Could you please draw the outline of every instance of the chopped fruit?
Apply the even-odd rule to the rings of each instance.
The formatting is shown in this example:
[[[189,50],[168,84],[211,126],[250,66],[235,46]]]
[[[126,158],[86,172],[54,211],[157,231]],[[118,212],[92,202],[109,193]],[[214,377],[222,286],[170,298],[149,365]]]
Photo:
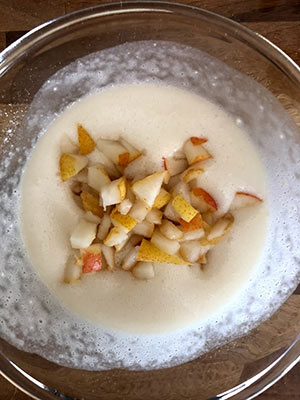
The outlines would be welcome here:
[[[89,247],[93,240],[95,239],[96,235],[97,224],[91,223],[92,222],[88,222],[84,219],[81,219],[75,227],[71,235],[70,242],[71,242],[71,246],[76,249],[80,249]]]
[[[169,172],[170,171],[165,170],[164,173],[163,183],[166,184],[168,184],[170,180],[171,176]]]
[[[90,187],[94,189],[98,192],[101,192],[102,187],[111,182],[111,181],[105,169],[101,166],[94,166],[88,168],[88,178],[87,182]]]
[[[216,211],[218,210],[218,206],[215,200],[208,192],[203,189],[199,187],[195,187],[192,191],[191,196],[191,201],[195,208],[196,208],[202,213],[209,211]]]
[[[89,154],[90,153],[94,150],[95,146],[95,142],[94,141],[86,130],[82,125],[78,124],[77,129],[78,136],[79,148],[80,154],[85,155]]]
[[[158,248],[148,241],[144,239],[141,245],[137,256],[137,260],[140,261],[144,261],[160,263],[168,263],[178,265],[188,265],[189,263],[185,261],[181,258],[174,255],[171,255],[166,253],[160,249]]]
[[[207,253],[204,254],[199,258],[198,263],[203,264],[207,264]]]
[[[104,214],[98,229],[97,238],[102,241],[105,239],[109,231],[111,224],[111,220],[109,215],[108,214]]]
[[[135,182],[132,186],[132,190],[137,197],[141,200],[144,201],[147,206],[151,208],[161,188],[164,178],[165,172],[159,172],[152,174],[141,180]]]
[[[89,211],[91,212],[95,215],[101,218],[103,215],[103,209],[99,204],[99,196],[97,196],[85,191],[82,191],[80,195],[82,202],[82,207],[85,211]]]
[[[252,194],[244,192],[236,192],[236,193],[230,206],[230,211],[233,211],[241,208],[253,206],[261,203],[262,199]]]
[[[105,139],[98,139],[97,144],[98,148],[115,164],[121,166],[120,161],[125,156],[123,155],[127,153],[128,160],[129,160],[129,154],[126,148],[121,144],[118,141]]]
[[[176,211],[172,205],[172,202],[169,202],[164,211],[164,215],[166,218],[175,222],[179,222],[178,221],[180,217],[178,213]]]
[[[60,146],[61,153],[75,153],[78,151],[78,147],[76,143],[74,143],[68,136],[64,136],[61,141]]]
[[[100,224],[101,220],[101,218],[95,215],[90,211],[87,211],[84,216],[85,219],[89,222],[95,223],[96,224]]]
[[[173,254],[177,253],[180,247],[180,244],[175,240],[171,240],[164,236],[159,230],[155,230],[151,238],[151,243],[156,246],[156,247],[169,254]]]
[[[154,224],[144,220],[136,225],[133,229],[132,232],[138,235],[149,238],[152,236],[154,229]]]
[[[88,173],[87,168],[85,168],[79,172],[75,177],[76,181],[77,181],[83,184],[87,184],[88,182]]]
[[[126,193],[126,178],[124,177],[120,177],[122,178],[117,179],[102,187],[101,191],[101,195],[104,209],[106,209],[107,206],[117,204],[121,202],[125,199]]]
[[[165,219],[164,219],[159,229],[160,229],[160,232],[167,238],[171,240],[179,240],[183,238],[183,232],[175,225],[172,222]]]
[[[176,193],[176,195],[181,195],[186,201],[190,202],[190,190],[189,186],[185,183],[181,181],[174,186],[174,187],[171,193],[172,193],[173,197]]]
[[[165,168],[169,173],[171,177],[175,175],[177,175],[183,172],[188,166],[187,162],[185,159],[181,159],[177,160],[173,158],[164,158],[164,166]]]
[[[137,222],[137,221],[130,216],[128,215],[122,215],[122,214],[118,212],[117,208],[115,208],[110,215],[111,220],[114,226],[118,227],[118,228],[122,229],[127,233],[133,229],[136,226]]]
[[[170,193],[171,191],[176,185],[177,184],[181,181],[181,175],[179,174],[180,175],[176,175],[170,178],[169,183],[168,181],[167,188]]]
[[[131,209],[128,215],[130,216],[139,222],[141,222],[144,220],[150,209],[144,202],[138,199],[139,200],[136,200]]]
[[[189,232],[203,228],[203,221],[201,216],[198,212],[193,219],[189,222],[187,222],[181,218],[179,219],[182,229],[183,232]]]
[[[132,270],[132,275],[133,273],[134,277],[140,280],[148,280],[154,278],[155,275],[154,270],[153,264],[148,262],[138,262]]]
[[[194,263],[198,261],[201,256],[207,251],[206,246],[202,246],[198,240],[192,240],[190,241],[182,242],[180,246],[180,253],[183,258],[190,263]]]
[[[196,146],[203,144],[207,142],[207,139],[205,138],[195,137],[191,137],[190,140],[193,145]]]
[[[85,157],[81,155],[66,154],[62,154],[61,158],[60,159],[60,173],[62,181],[65,181],[78,174],[78,172],[82,170],[87,164],[89,160]]]
[[[140,245],[142,241],[143,237],[141,235],[133,234],[132,234],[130,238],[130,242],[132,246]]]
[[[217,244],[224,236],[230,229],[234,221],[234,217],[230,214],[226,214],[226,215],[220,218],[212,227],[207,237],[209,244]]]
[[[70,186],[71,190],[75,195],[79,195],[81,193],[82,189],[82,183],[77,181],[73,181],[75,182],[72,182]]]
[[[80,279],[81,275],[81,271],[82,269],[80,265],[76,264],[75,258],[72,254],[67,261],[64,274],[64,282],[67,283],[73,283]]]
[[[118,252],[119,252],[125,247],[129,240],[129,238],[128,236],[125,240],[118,244],[114,246],[117,253]]]
[[[117,168],[111,160],[102,152],[98,149],[96,148],[93,152],[88,155],[87,156],[91,165],[102,165],[105,170],[111,179],[116,179],[120,177],[120,173]]]
[[[146,221],[147,221],[154,224],[161,224],[161,222],[163,214],[160,210],[154,208],[150,210],[146,217]]]
[[[118,211],[123,215],[127,215],[131,209],[133,204],[132,201],[127,198],[128,199],[124,199],[117,207]]]
[[[118,165],[122,167],[127,167],[127,166],[129,163],[129,158],[130,156],[128,152],[120,154],[119,153],[119,158]]]
[[[104,244],[101,245],[102,254],[105,259],[107,265],[107,269],[110,271],[113,271],[116,267],[115,257],[115,253],[113,247],[109,247]]]
[[[205,212],[201,214],[202,216],[203,221],[207,224],[212,225],[213,225],[215,218],[214,213],[212,211],[208,211],[206,212]]]
[[[122,269],[127,271],[133,268],[134,266],[137,262],[137,256],[139,249],[138,245],[137,247],[133,247],[126,255],[123,260],[121,265]]]
[[[186,159],[185,152],[184,154],[183,150],[178,150],[174,152],[173,156],[175,160],[177,160]]]
[[[205,232],[204,229],[200,229],[202,228],[194,230],[193,231],[185,232],[181,241],[186,241],[200,239],[204,237],[205,236]]]
[[[183,147],[183,150],[185,154],[189,164],[190,165],[194,164],[200,161],[203,161],[207,159],[211,158],[211,156],[203,146],[203,143],[207,142],[206,141],[206,139],[204,139],[192,137],[186,141]]]
[[[172,200],[172,205],[176,211],[184,221],[189,222],[193,219],[198,212],[198,211],[191,206],[182,196],[178,195]]]
[[[82,263],[83,261],[82,272],[84,273],[88,273],[95,272],[101,269],[102,265],[101,252],[101,248],[100,244],[92,244],[92,245],[85,249],[81,251],[82,253]]]
[[[159,192],[159,193],[155,199],[153,206],[153,208],[161,209],[163,207],[170,201],[171,197],[171,196],[165,189],[161,188]]]
[[[105,245],[110,247],[115,246],[121,243],[125,240],[127,239],[127,233],[123,230],[116,227],[112,227],[107,236],[104,240],[103,242]]]
[[[129,154],[129,163],[130,163],[141,156],[142,154],[142,153],[129,143],[124,139],[120,139],[120,143],[125,147]]]
[[[190,167],[181,174],[181,179],[184,183],[188,183],[192,180],[195,179],[204,172],[204,169],[199,166],[199,163],[197,163]]]

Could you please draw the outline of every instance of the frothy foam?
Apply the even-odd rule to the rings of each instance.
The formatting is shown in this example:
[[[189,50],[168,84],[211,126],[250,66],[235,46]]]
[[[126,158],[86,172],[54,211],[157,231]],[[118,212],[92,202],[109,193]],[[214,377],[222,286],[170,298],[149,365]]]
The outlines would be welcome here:
[[[297,219],[300,195],[298,155],[300,151],[296,130],[288,116],[273,97],[262,87],[211,57],[194,49],[163,42],[137,42],[96,53],[79,60],[60,71],[47,81],[37,95],[22,128],[14,137],[14,153],[10,149],[1,163],[1,182],[3,190],[0,200],[1,210],[1,272],[0,319],[2,336],[11,343],[25,350],[37,353],[51,360],[67,366],[97,370],[118,367],[151,369],[178,364],[197,356],[213,347],[244,333],[272,314],[294,289],[299,279],[299,223]],[[19,183],[26,157],[39,136],[56,116],[69,104],[90,92],[118,84],[155,81],[173,85],[199,93],[221,106],[250,133],[267,170],[270,213],[270,227],[264,253],[245,290],[222,310],[222,314],[215,315],[194,329],[189,328],[164,335],[135,335],[115,332],[108,329],[103,330],[68,313],[39,280],[33,271],[21,245],[19,227],[12,222],[17,220],[20,190]]]

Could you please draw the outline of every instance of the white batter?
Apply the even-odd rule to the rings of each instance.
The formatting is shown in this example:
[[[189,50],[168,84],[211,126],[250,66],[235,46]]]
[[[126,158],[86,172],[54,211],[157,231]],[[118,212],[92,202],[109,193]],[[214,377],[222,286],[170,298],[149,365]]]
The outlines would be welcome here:
[[[225,212],[237,190],[251,191],[266,200],[266,190],[263,167],[248,137],[223,110],[196,95],[176,88],[146,84],[117,87],[93,94],[81,100],[65,111],[47,130],[38,143],[29,160],[23,177],[21,213],[21,219],[24,241],[31,261],[43,280],[67,308],[87,319],[104,326],[134,333],[154,333],[170,331],[192,325],[217,312],[231,300],[248,280],[262,250],[266,233],[268,212],[266,201],[261,205],[236,212],[233,228],[226,238],[216,246],[210,254],[208,266],[203,273],[197,268],[159,264],[155,266],[155,279],[148,281],[138,281],[127,272],[120,270],[113,273],[103,272],[90,276],[84,276],[81,281],[71,285],[62,283],[65,264],[71,249],[69,240],[70,234],[77,222],[80,211],[73,201],[68,185],[60,180],[59,160],[63,138],[68,135],[73,141],[77,142],[77,123],[82,124],[94,138],[116,138],[122,136],[138,148],[145,149],[151,162],[151,173],[155,164],[160,170],[162,156],[169,156],[191,136],[202,136],[209,138],[206,147],[214,158],[205,163],[206,172],[198,179],[202,187],[214,196],[220,207],[220,213]]]

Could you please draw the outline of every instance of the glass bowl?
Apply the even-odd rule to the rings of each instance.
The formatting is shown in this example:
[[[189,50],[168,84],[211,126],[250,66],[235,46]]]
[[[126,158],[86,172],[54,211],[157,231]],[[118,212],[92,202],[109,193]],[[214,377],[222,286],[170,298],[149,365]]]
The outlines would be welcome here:
[[[140,40],[165,40],[191,46],[206,52],[260,83],[276,97],[297,125],[300,126],[300,69],[287,55],[263,37],[228,19],[200,9],[169,3],[147,1],[105,5],[82,10],[49,22],[33,30],[14,43],[0,54],[0,138],[2,151],[22,121],[35,94],[47,79],[57,71],[78,58],[94,52],[124,43]],[[7,379],[28,394],[37,399],[138,399],[236,399],[253,398],[272,385],[293,367],[300,360],[300,296],[296,291],[272,317],[245,336],[189,362],[175,367],[150,371],[132,371],[118,369],[96,372],[61,367],[38,356],[19,350],[0,338],[0,371]]]

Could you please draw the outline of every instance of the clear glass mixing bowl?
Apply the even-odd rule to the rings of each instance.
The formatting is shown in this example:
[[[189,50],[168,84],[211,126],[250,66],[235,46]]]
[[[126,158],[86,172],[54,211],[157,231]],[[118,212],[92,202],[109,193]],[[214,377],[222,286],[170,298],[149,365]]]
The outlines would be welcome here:
[[[35,29],[14,43],[0,54],[0,139],[1,149],[5,148],[7,132],[12,136],[22,119],[36,92],[53,73],[77,59],[90,53],[128,42],[140,40],[166,40],[195,47],[221,60],[231,67],[251,77],[272,92],[300,127],[300,68],[278,48],[261,36],[232,21],[204,10],[168,3],[146,1],[107,5],[82,10],[47,23]],[[37,356],[19,350],[0,339],[0,368],[3,375],[22,390],[38,399],[142,399],[236,399],[253,398],[269,387],[293,367],[300,358],[300,295],[296,293],[267,321],[246,336],[190,362],[171,368],[152,371],[138,371],[116,370],[92,372],[61,367]]]

